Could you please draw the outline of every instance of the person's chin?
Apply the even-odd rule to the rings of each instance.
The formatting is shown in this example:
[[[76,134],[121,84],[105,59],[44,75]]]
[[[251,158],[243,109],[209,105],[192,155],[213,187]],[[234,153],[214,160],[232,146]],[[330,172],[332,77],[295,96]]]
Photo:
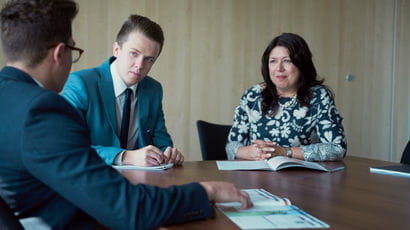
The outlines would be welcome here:
[[[133,75],[129,76],[128,81],[128,85],[133,85],[141,81],[145,76],[137,74],[131,74]]]

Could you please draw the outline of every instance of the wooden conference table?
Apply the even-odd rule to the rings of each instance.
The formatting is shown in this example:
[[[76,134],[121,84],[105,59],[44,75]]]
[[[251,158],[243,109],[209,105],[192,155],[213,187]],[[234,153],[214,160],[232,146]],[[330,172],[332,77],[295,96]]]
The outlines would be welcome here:
[[[378,166],[389,165],[394,163],[349,156],[344,159],[345,170],[332,173],[328,173],[299,168],[285,169],[277,172],[265,171],[219,171],[214,161],[184,162],[183,166],[170,169],[162,172],[142,171],[122,171],[123,175],[134,184],[142,183],[164,187],[172,185],[201,181],[209,181],[214,180],[230,182],[243,189],[250,188],[262,188],[276,195],[289,198],[292,203],[301,209],[330,225],[330,229],[410,229],[410,178],[382,175],[369,172],[369,166]],[[160,229],[203,229],[207,230],[222,229],[240,229],[221,213],[217,210],[213,218],[165,227]]]

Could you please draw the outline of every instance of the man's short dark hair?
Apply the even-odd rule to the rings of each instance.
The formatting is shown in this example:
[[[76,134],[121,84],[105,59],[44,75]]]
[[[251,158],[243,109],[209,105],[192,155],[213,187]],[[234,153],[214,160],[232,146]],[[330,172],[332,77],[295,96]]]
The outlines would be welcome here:
[[[138,15],[130,15],[126,22],[125,21],[117,35],[116,41],[122,48],[122,44],[128,39],[128,36],[131,32],[138,31],[140,32],[150,39],[160,44],[160,53],[163,46],[164,41],[164,37],[162,29],[160,25],[146,17]]]
[[[9,62],[21,61],[31,67],[33,67],[40,63],[47,55],[48,49],[60,42],[67,43],[72,36],[71,24],[78,11],[77,4],[71,0],[11,0],[6,3],[0,13],[1,27],[1,38],[3,50]]]

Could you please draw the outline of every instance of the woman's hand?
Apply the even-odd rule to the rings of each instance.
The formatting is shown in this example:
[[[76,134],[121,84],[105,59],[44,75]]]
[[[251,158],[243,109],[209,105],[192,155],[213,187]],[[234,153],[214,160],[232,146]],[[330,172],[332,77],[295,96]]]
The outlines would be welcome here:
[[[261,151],[259,152],[261,152],[265,154],[271,154],[271,157],[278,156],[286,156],[287,151],[286,148],[285,148],[275,144],[277,143],[271,141],[255,140],[251,142]]]
[[[252,145],[241,147],[238,150],[236,156],[237,158],[249,160],[266,160],[272,157],[277,156],[286,156],[286,149],[283,147],[276,145],[277,144],[271,141],[255,140],[254,140]]]

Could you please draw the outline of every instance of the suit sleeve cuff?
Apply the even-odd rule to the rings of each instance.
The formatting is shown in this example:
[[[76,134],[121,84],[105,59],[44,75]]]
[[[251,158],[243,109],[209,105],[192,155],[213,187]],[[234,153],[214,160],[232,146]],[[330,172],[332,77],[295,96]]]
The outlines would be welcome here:
[[[123,155],[124,154],[126,150],[124,150],[122,151],[116,155],[116,157],[114,159],[113,165],[122,165],[122,161]]]

